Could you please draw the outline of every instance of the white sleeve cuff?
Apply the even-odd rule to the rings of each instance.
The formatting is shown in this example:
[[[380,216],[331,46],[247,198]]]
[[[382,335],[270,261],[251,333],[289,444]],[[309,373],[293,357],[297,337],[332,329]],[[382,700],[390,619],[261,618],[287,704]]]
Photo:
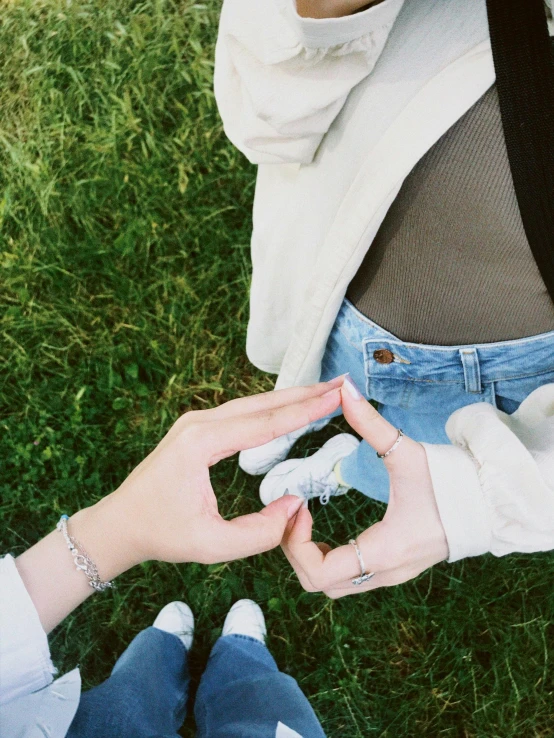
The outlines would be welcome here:
[[[406,0],[386,0],[373,6],[362,12],[338,18],[315,19],[302,17],[296,12],[296,0],[287,0],[291,3],[290,14],[291,25],[295,28],[301,44],[307,48],[320,48],[337,46],[345,44],[364,36],[381,28],[391,29],[403,5]]]
[[[41,689],[51,683],[55,669],[51,660],[47,637],[42,627],[35,607],[22,581],[12,556],[8,555],[0,559],[0,704],[6,703],[14,699]]]
[[[445,532],[449,549],[449,562],[454,562],[464,558],[481,555],[491,550],[492,526],[490,511],[484,497],[475,463],[469,454],[459,447],[445,445],[423,444],[426,452],[439,513]]]

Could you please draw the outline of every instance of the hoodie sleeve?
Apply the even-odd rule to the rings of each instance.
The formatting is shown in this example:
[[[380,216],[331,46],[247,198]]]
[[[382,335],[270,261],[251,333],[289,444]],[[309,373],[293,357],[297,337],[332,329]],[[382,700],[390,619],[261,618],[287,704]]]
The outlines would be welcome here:
[[[527,553],[554,550],[554,384],[549,384],[533,392],[513,415],[507,415],[485,403],[471,405],[454,413],[449,420],[446,429],[453,446],[425,445],[439,511],[448,542],[451,561],[490,552],[498,557],[516,552]]]
[[[51,683],[55,670],[51,660],[47,637],[42,627],[34,605],[17,570],[13,557],[8,555],[0,559],[0,705],[39,690]]]
[[[405,0],[385,0],[351,16],[327,19],[314,19],[299,17],[294,0],[224,0],[216,51],[215,74],[215,94],[227,137],[254,163],[310,163],[323,137],[342,108],[350,91],[372,71],[386,43],[388,36]]]

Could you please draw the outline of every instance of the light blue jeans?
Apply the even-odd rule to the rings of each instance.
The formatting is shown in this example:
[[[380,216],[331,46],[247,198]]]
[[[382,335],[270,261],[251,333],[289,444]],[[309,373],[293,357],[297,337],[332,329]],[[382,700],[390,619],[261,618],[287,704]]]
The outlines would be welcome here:
[[[189,687],[188,654],[179,638],[151,626],[138,634],[117,662],[110,677],[101,684],[84,693],[67,738],[176,738],[185,718]],[[306,738],[326,738],[313,710],[294,679],[280,671],[268,649],[258,641],[245,636],[231,635],[219,639],[214,646],[196,696],[195,713],[198,738],[274,738],[279,720]]]
[[[470,404],[486,402],[511,415],[530,393],[542,385],[554,382],[554,332],[517,340],[496,343],[462,346],[434,346],[403,342],[362,315],[349,301],[345,299],[329,338],[322,366],[322,381],[348,372],[367,398],[375,401],[381,414],[394,425],[419,442],[446,444],[450,442],[445,432],[446,421],[455,410]],[[356,451],[341,462],[340,471],[343,480],[350,486],[377,500],[388,502],[389,483],[385,465],[366,442],[362,442]]]

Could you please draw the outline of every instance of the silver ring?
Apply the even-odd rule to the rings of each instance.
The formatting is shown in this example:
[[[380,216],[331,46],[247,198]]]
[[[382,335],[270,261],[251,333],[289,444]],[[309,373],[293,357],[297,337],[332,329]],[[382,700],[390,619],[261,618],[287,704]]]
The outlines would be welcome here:
[[[382,454],[377,453],[378,458],[383,459],[389,456],[392,452],[396,450],[396,449],[404,438],[404,434],[402,429],[398,429],[398,435],[397,439],[393,445],[386,453]]]
[[[353,579],[352,582],[353,585],[358,586],[363,584],[371,579],[375,576],[375,572],[366,572],[365,564],[362,555],[361,551],[356,540],[354,539],[349,540],[349,544],[353,546],[355,550],[358,560],[360,567],[361,572],[360,576]]]

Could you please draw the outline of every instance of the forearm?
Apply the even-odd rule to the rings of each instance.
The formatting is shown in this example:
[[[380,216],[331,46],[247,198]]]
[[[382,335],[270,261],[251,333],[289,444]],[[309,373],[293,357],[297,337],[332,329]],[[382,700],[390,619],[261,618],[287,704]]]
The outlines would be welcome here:
[[[373,0],[368,2],[368,0],[297,0],[296,4],[298,13],[301,17],[318,19],[342,17],[353,14],[383,1],[384,0]]]
[[[94,592],[84,571],[76,569],[72,556],[61,533],[56,529],[16,559],[16,566],[36,609],[45,632],[48,633]],[[68,532],[81,543],[92,561],[96,564],[102,581],[111,581],[138,562],[132,546],[126,533],[126,521],[115,495],[110,495],[98,504],[80,511],[69,519]]]

